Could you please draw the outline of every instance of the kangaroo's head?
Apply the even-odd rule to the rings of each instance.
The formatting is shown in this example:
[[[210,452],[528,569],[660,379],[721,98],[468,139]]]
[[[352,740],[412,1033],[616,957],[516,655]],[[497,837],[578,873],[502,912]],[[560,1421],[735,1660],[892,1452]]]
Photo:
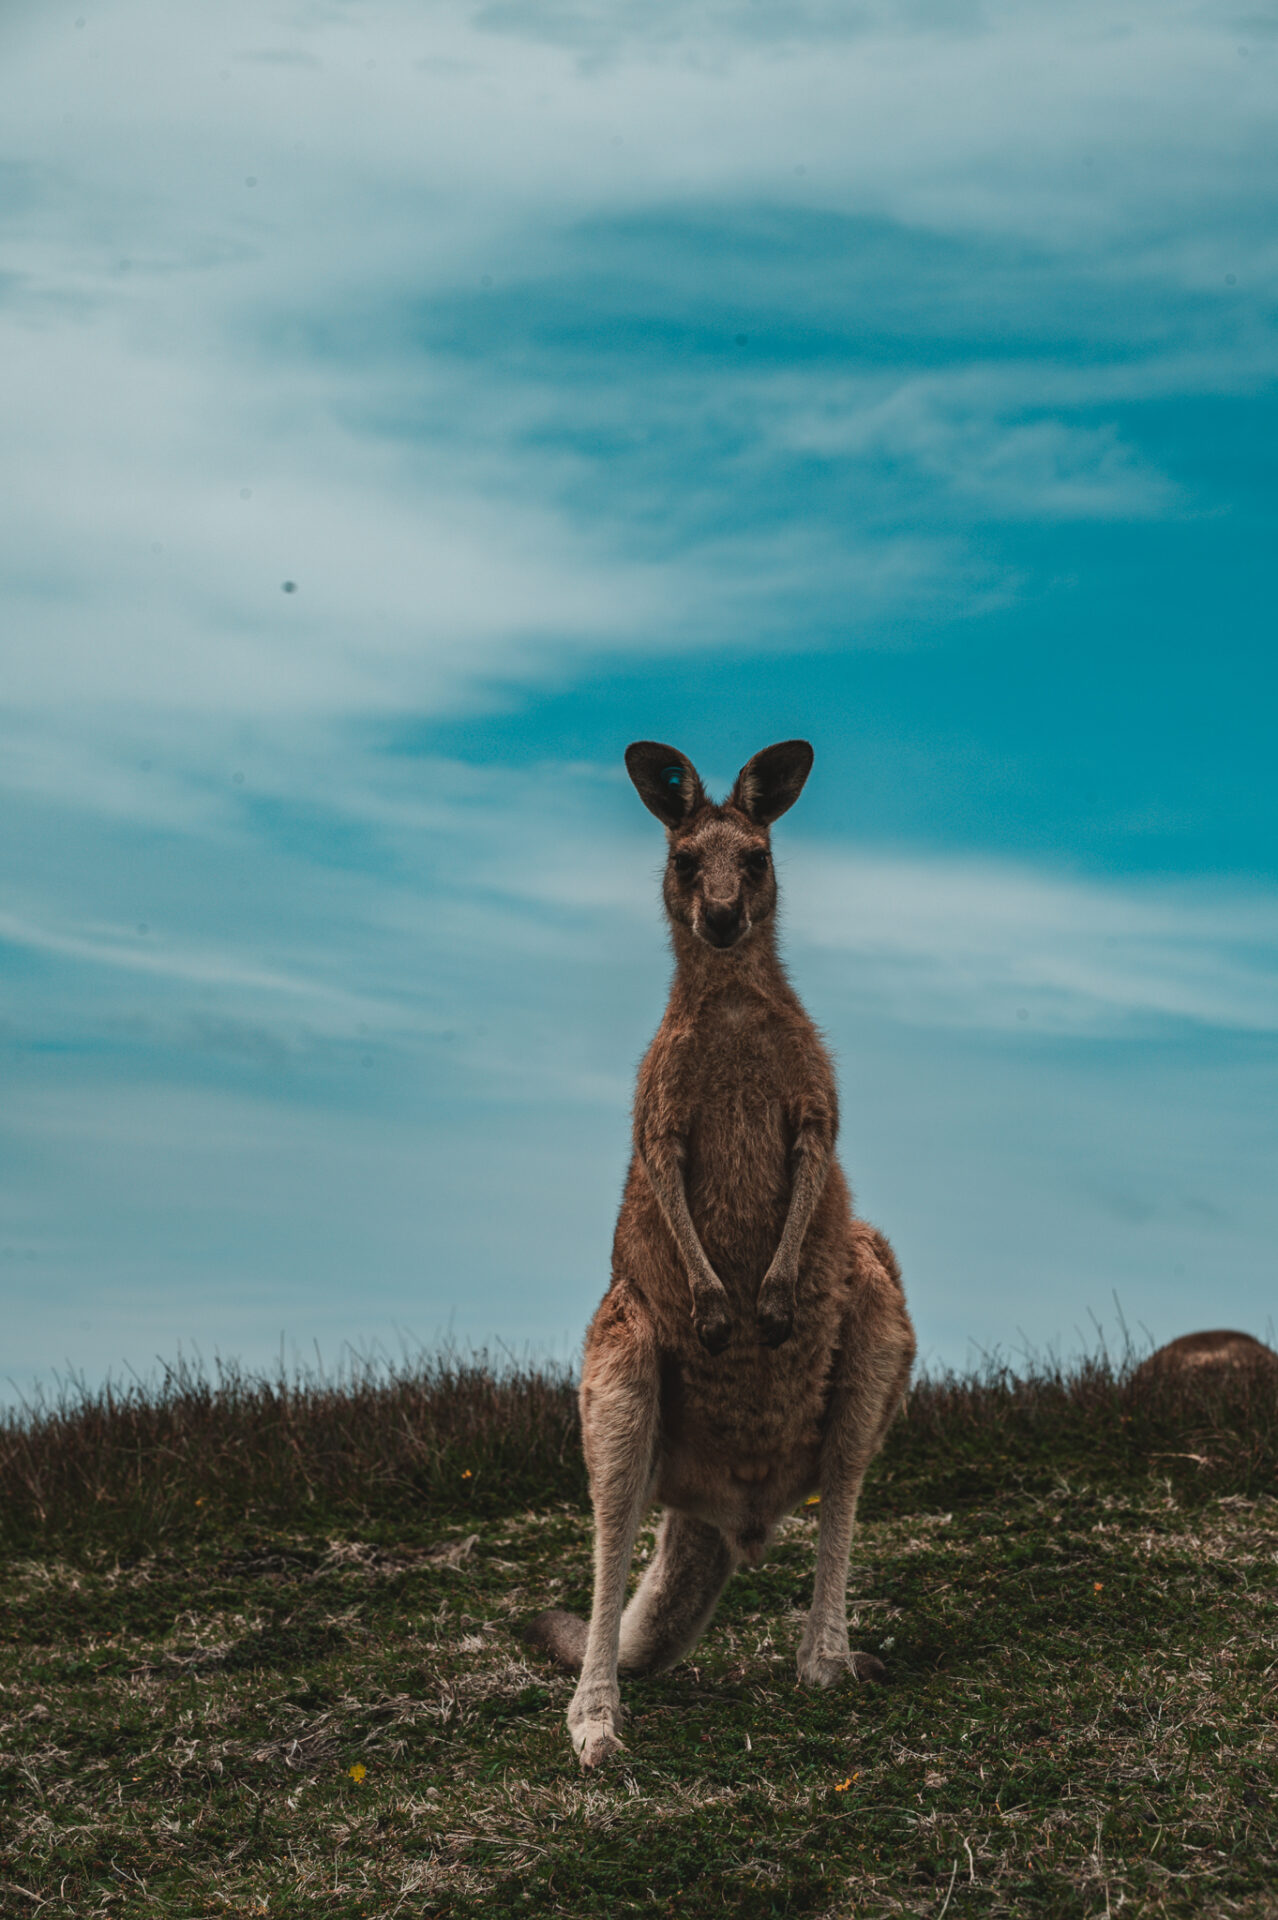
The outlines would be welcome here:
[[[797,739],[768,747],[745,763],[727,800],[718,806],[707,797],[693,764],[679,750],[648,740],[630,745],[625,756],[628,772],[644,804],[666,826],[669,849],[663,889],[667,915],[710,947],[723,950],[736,946],[774,914],[777,895],[770,850],[770,825],[798,799],[814,759],[809,743]]]

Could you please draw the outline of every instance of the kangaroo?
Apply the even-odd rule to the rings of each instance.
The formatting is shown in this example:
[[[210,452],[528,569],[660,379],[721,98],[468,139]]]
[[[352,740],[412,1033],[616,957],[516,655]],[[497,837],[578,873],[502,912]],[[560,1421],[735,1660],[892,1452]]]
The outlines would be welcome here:
[[[1233,1330],[1211,1330],[1184,1335],[1167,1343],[1148,1356],[1136,1370],[1134,1378],[1141,1380],[1172,1374],[1226,1372],[1234,1368],[1278,1369],[1278,1354],[1251,1335]]]
[[[779,1522],[806,1495],[821,1495],[814,1595],[797,1654],[800,1681],[827,1687],[848,1672],[874,1678],[880,1663],[849,1649],[845,1594],[851,1538],[862,1479],[902,1401],[916,1349],[896,1260],[885,1237],[853,1216],[850,1194],[834,1155],[838,1105],[832,1063],[777,958],[770,826],[797,801],[814,759],[806,741],[784,741],[752,757],[723,805],[710,801],[689,758],[667,745],[643,740],[626,749],[626,767],[642,801],[668,830],[663,894],[676,964],[668,1006],[637,1077],[633,1156],[616,1228],[610,1287],[587,1332],[579,1398],[595,1521],[593,1610],[589,1622],[557,1609],[538,1615],[524,1635],[581,1676],[566,1718],[581,1765],[595,1768],[621,1746],[618,1674],[670,1668],[700,1640],[728,1576],[742,1560],[757,1567]],[[655,1554],[628,1606],[624,1594],[638,1526],[654,1499],[664,1506]]]

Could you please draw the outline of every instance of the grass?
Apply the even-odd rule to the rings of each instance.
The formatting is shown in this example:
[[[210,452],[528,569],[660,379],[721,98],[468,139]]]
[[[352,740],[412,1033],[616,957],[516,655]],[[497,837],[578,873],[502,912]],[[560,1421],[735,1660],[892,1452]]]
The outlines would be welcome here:
[[[921,1382],[868,1486],[853,1568],[854,1644],[883,1653],[891,1684],[800,1693],[792,1667],[817,1530],[812,1509],[792,1518],[764,1569],[738,1574],[693,1661],[669,1676],[625,1682],[628,1750],[602,1778],[579,1775],[562,1722],[572,1683],[521,1647],[517,1622],[544,1604],[589,1605],[589,1529],[569,1381],[480,1363],[355,1370],[339,1381],[184,1372],[11,1415],[0,1432],[0,1912],[43,1916],[651,1914],[758,1916],[1278,1915],[1278,1416],[1272,1382],[1244,1372],[1214,1383],[1141,1379],[1104,1358]]]

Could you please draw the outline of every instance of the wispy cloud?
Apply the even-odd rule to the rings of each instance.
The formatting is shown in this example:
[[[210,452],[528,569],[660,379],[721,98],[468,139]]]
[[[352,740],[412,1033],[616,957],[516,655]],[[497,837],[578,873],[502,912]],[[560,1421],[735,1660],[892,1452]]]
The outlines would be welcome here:
[[[557,1073],[553,1057],[521,1039],[528,1005],[550,1008],[548,1033],[574,1000],[561,983],[640,951],[656,981],[664,970],[654,874],[661,850],[642,820],[624,828],[630,796],[616,769],[549,765],[479,777],[450,763],[413,758],[382,766],[376,778],[358,757],[334,775],[326,815],[311,815],[315,761],[338,760],[319,738],[298,762],[256,770],[248,787],[225,789],[214,845],[204,828],[145,817],[132,828],[133,899],[146,902],[147,925],[70,912],[63,887],[27,876],[27,908],[0,916],[0,940],[99,972],[147,975],[209,1017],[201,990],[216,987],[218,1017],[372,1043],[427,1044],[442,1032],[461,1042],[454,1062],[503,1079]],[[1007,861],[823,846],[788,827],[781,850],[786,925],[801,966],[837,958],[840,1003],[883,1021],[963,1030],[1014,1031],[1028,1020],[1036,1031],[1080,1037],[1203,1029],[1264,1034],[1278,1029],[1278,898],[1265,889],[1215,881],[1093,881]],[[63,846],[93,845],[88,814],[77,828],[64,793]],[[193,888],[183,844],[194,845],[207,879]],[[562,1057],[569,1083],[581,1087],[582,1062],[575,1047]],[[217,875],[254,875],[250,890],[224,893]],[[351,857],[337,856],[340,831],[360,825]],[[70,987],[82,1007],[98,1004],[98,993]],[[482,1047],[467,1037],[473,1023],[486,1028]],[[609,1079],[610,1096],[624,1098],[624,1079]],[[470,969],[473,990],[459,995],[456,983]]]
[[[961,388],[969,384],[960,373],[958,380],[905,378],[883,398],[866,394],[841,403],[827,393],[777,423],[790,447],[829,460],[887,463],[905,469],[914,483],[937,481],[958,505],[1010,520],[1139,520],[1187,509],[1178,489],[1128,445],[1113,422],[1085,428],[1041,412],[1041,398],[1028,419],[962,403]]]
[[[872,1018],[914,1026],[1008,1032],[1032,1023],[1034,1031],[1065,1037],[1168,1034],[1187,1027],[1263,1035],[1278,1032],[1278,896],[1267,888],[1222,882],[1099,882],[1008,861],[836,848],[805,840],[789,827],[779,848],[785,939],[801,967],[821,958],[823,987],[835,987],[842,1005]],[[621,916],[655,926],[659,920],[652,836],[606,837],[597,825],[585,835],[570,811],[550,798],[566,784],[552,779],[507,814],[535,824],[484,833],[473,844],[472,871],[506,896],[588,913],[596,924]],[[840,959],[837,981],[827,964],[833,955]]]
[[[832,950],[848,957],[843,981],[849,998],[869,1010],[904,1022],[1012,1030],[1030,1020],[1038,1031],[1079,1036],[1166,1031],[1181,1023],[1241,1033],[1270,1034],[1278,1030],[1278,895],[1215,884],[1104,885],[999,863],[801,851],[794,857],[791,888],[802,947]]]

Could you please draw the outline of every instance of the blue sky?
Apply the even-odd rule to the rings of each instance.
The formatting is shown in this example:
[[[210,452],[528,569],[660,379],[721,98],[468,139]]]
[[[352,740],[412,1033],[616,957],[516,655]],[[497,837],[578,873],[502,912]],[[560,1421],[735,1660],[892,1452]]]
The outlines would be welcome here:
[[[977,1348],[1078,1344],[1115,1306],[1159,1340],[1202,1324],[1273,1325],[1278,1059],[1274,590],[1278,13],[1190,7],[755,4],[170,6],[10,10],[0,30],[0,427],[3,431],[0,980],[0,1257],[5,1373],[16,1386],[196,1350],[246,1358],[453,1337],[569,1357],[606,1279],[634,1067],[661,1012],[667,969],[656,887],[662,841],[623,775],[630,738],[673,740],[720,790],[758,746],[798,733],[816,744],[815,774],[777,836],[791,971],[841,1065],[844,1160],[862,1207],[898,1244],[925,1356],[960,1365]]]

